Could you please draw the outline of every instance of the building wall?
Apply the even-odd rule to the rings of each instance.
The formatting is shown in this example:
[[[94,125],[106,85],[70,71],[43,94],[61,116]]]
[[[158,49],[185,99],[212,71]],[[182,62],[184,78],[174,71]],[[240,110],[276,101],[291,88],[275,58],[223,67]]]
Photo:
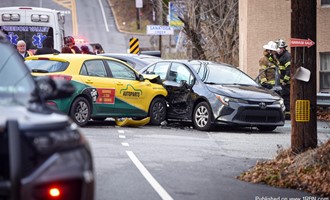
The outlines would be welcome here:
[[[258,75],[259,63],[258,63],[263,54],[263,45],[267,44],[271,40],[275,41],[280,38],[289,41],[290,35],[291,19],[290,21],[291,0],[239,0],[239,5],[240,47],[240,52],[239,56],[240,64],[240,68],[254,78]]]
[[[291,0],[239,0],[239,39],[240,44],[239,51],[239,67],[248,74],[253,77],[258,76],[258,62],[262,55],[263,50],[262,46],[266,44],[271,40],[275,41],[280,38],[285,40],[289,46],[290,42],[291,28]],[[330,52],[330,6],[321,6],[321,0],[317,0],[317,39],[316,43],[317,51],[317,64],[316,68],[317,72],[317,90],[319,90],[319,80],[320,58],[320,53],[326,52]]]
[[[321,0],[318,0],[317,11],[317,39],[316,43],[317,51],[317,72],[319,72],[320,68],[320,53],[330,52],[330,19],[330,6],[321,6]],[[319,73],[317,73],[317,91],[319,91]]]

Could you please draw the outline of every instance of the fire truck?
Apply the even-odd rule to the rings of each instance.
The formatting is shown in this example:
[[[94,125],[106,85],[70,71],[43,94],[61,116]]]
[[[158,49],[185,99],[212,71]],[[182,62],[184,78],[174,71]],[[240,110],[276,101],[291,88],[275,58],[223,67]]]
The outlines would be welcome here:
[[[12,44],[16,45],[19,40],[24,40],[27,45],[27,49],[33,52],[38,49],[43,47],[42,42],[49,36],[53,38],[53,43],[54,48],[60,51],[64,45],[64,27],[65,19],[64,14],[58,11],[52,9],[35,7],[2,7],[0,10],[0,30],[6,34],[8,39]]]

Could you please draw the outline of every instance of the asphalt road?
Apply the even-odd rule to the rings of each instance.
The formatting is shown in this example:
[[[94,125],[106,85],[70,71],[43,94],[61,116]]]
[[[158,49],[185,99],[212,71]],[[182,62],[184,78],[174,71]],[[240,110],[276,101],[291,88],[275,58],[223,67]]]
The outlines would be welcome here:
[[[288,121],[286,126],[278,129],[271,133],[261,133],[253,129],[224,129],[212,132],[200,132],[186,126],[174,125],[165,128],[147,126],[139,128],[116,127],[112,121],[104,123],[95,123],[81,129],[91,143],[95,163],[96,185],[96,200],[121,199],[193,199],[261,199],[274,198],[282,199],[312,197],[313,195],[299,191],[275,188],[259,184],[253,184],[239,181],[235,177],[255,164],[257,160],[270,159],[274,157],[279,146],[290,147],[290,126]],[[128,48],[129,38],[136,35],[119,33],[114,24],[112,13],[107,0],[76,0],[77,29],[78,35],[83,36],[91,42],[100,42],[107,52],[126,52]],[[52,0],[0,0],[0,7],[9,6],[39,6],[66,11],[71,11]],[[319,124],[318,133],[319,142],[329,139],[329,124]],[[71,14],[66,14],[66,35],[72,35],[74,29]],[[140,39],[141,46],[149,46],[150,37],[135,36]]]
[[[285,199],[293,198],[316,197],[311,194],[295,190],[276,188],[261,184],[255,184],[239,181],[235,177],[250,168],[258,161],[273,158],[279,146],[290,147],[290,129],[289,120],[285,127],[278,128],[275,132],[267,133],[262,133],[254,129],[244,129],[222,128],[216,131],[208,132],[200,132],[188,126],[182,126],[178,124],[171,124],[166,127],[145,126],[140,128],[118,127],[111,121],[101,123],[92,123],[82,129],[91,144],[93,152],[96,172],[96,200],[115,199],[209,199],[262,199],[262,197]],[[327,130],[330,124],[320,125],[318,137],[320,142],[328,140],[330,136]]]

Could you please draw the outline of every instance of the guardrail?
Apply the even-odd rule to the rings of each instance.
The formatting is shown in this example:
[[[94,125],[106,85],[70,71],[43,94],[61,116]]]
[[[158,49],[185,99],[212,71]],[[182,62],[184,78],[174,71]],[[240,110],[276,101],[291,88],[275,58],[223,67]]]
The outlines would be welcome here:
[[[325,93],[322,92],[318,93],[317,94],[317,106],[326,107],[330,107],[330,94],[329,92]]]

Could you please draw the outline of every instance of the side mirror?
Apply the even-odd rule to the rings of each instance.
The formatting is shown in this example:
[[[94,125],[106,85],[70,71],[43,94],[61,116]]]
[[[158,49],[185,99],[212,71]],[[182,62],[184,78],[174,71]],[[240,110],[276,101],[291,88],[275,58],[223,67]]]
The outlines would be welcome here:
[[[188,84],[186,80],[181,80],[180,83],[180,87],[185,87],[183,88],[191,89],[193,86],[195,82],[195,80],[194,78],[191,84]]]
[[[71,96],[74,92],[75,91],[75,87],[67,80],[56,78],[53,79],[47,76],[40,76],[42,77],[38,77],[35,79],[38,87],[39,93],[42,99],[47,100],[54,99],[67,98]]]
[[[180,83],[180,87],[187,86],[188,85],[186,80],[181,80]]]
[[[142,76],[144,75],[139,74],[138,77],[139,82],[140,81],[144,81],[146,79]]]

